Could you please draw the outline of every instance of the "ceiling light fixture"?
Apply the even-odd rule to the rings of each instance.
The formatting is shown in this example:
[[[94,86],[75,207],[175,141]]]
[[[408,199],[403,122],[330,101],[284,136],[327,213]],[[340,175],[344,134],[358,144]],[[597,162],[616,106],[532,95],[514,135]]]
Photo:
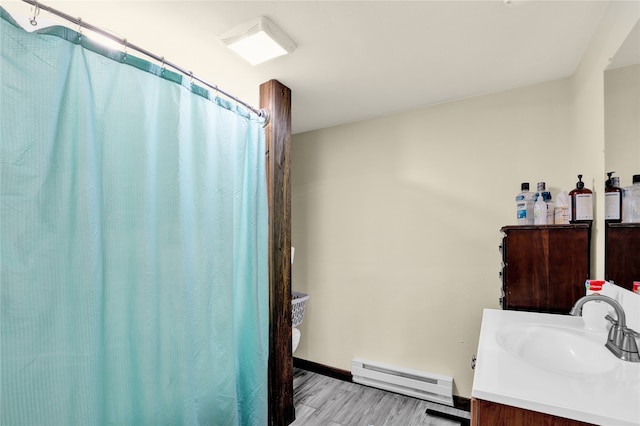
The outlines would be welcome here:
[[[256,65],[274,58],[291,53],[295,50],[296,47],[292,40],[270,20],[264,17],[260,17],[250,21],[236,26],[223,34],[219,38],[222,43],[228,47],[252,65]]]

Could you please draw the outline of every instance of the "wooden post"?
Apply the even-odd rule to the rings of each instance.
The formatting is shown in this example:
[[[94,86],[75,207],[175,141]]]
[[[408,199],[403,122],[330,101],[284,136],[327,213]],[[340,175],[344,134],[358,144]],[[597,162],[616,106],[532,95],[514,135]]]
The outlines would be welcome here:
[[[291,127],[291,90],[274,79],[260,85],[260,108],[269,109],[270,120],[266,128],[266,161],[269,215],[269,284],[270,288],[269,307],[269,359],[268,370],[269,386],[268,401],[270,426],[287,426],[295,420],[295,411],[293,403],[293,385],[291,275],[291,200],[290,177]]]

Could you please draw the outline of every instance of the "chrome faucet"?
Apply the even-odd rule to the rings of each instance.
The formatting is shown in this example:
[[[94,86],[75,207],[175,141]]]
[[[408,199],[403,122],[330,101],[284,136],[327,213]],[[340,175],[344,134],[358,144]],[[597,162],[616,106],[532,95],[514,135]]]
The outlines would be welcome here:
[[[640,356],[635,338],[640,336],[640,334],[626,326],[626,319],[624,309],[616,300],[604,295],[596,294],[581,297],[574,305],[570,312],[571,315],[578,316],[582,316],[582,309],[585,303],[592,301],[600,301],[608,303],[614,309],[617,318],[613,318],[609,315],[605,315],[605,319],[612,323],[605,346],[618,358],[625,361],[636,362],[640,362]]]

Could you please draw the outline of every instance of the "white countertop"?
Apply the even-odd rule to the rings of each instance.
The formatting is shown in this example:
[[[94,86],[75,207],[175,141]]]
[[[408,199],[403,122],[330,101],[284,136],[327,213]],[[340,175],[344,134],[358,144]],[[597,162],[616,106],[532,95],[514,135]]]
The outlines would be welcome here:
[[[484,309],[472,393],[472,397],[553,415],[606,426],[640,425],[640,364],[618,360],[611,354],[615,361],[614,370],[601,374],[570,374],[548,370],[534,365],[508,350],[499,341],[498,336],[502,328],[520,324],[540,324],[584,330],[584,320],[580,317],[527,312]],[[592,339],[606,342],[606,332],[589,332]]]

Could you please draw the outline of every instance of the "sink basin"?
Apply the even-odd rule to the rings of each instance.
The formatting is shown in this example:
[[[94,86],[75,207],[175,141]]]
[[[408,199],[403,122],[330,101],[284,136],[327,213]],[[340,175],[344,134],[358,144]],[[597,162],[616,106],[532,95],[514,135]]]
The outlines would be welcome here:
[[[581,329],[564,327],[545,324],[521,324],[504,325],[495,336],[499,344],[506,350],[532,365],[547,370],[572,376],[603,374],[615,369],[617,360],[604,345],[606,341],[606,333],[595,333]]]

